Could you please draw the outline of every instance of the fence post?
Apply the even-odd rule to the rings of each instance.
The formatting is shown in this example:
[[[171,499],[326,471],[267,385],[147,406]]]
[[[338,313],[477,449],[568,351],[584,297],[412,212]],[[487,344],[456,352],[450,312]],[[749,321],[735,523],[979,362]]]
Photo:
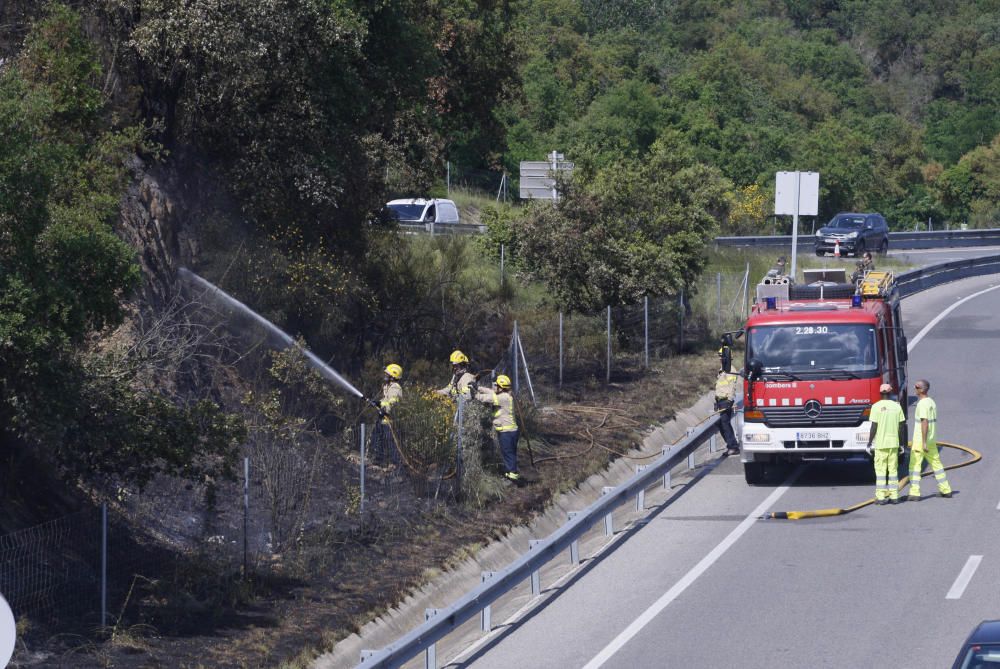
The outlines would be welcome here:
[[[722,329],[722,279],[721,272],[717,272],[716,280],[717,286],[717,312],[718,328],[720,332]]]
[[[366,473],[365,469],[366,457],[366,425],[362,422],[360,425],[360,500],[359,509],[362,521],[364,520],[365,492],[365,485]]]
[[[505,245],[501,242],[500,265],[500,284],[501,290],[504,286],[505,258]]]
[[[611,307],[610,304],[607,308],[607,360],[606,383],[610,383],[611,367]]]
[[[684,292],[682,288],[679,297],[679,304],[680,308],[679,311],[679,337],[678,352],[683,352],[684,346],[684,321],[685,309]]]
[[[518,344],[519,338],[518,323],[515,319],[513,327],[512,344],[512,358],[513,382],[515,396],[519,391],[519,376],[518,353]]]
[[[461,488],[462,471],[463,463],[463,436],[464,414],[464,407],[465,399],[463,395],[458,395],[457,419],[456,432],[456,477],[459,487],[459,491]]]
[[[248,501],[249,479],[249,457],[244,457],[244,464],[243,504],[243,576],[247,579],[248,571],[248,517],[249,505]],[[363,457],[362,459],[362,468],[363,466]]]
[[[107,511],[107,503],[102,501],[101,508],[101,594],[101,628],[107,624],[107,580],[108,536]]]
[[[563,327],[563,313],[561,310],[559,313],[559,389],[562,390],[563,380],[563,336],[564,332]]]
[[[536,400],[531,380],[530,373],[523,347],[519,334],[516,343],[517,348],[520,354],[520,359],[524,366],[525,375],[532,401],[532,406],[536,406]]]
[[[650,366],[649,363],[649,305],[648,294],[644,298],[644,354],[645,368],[648,370]]]

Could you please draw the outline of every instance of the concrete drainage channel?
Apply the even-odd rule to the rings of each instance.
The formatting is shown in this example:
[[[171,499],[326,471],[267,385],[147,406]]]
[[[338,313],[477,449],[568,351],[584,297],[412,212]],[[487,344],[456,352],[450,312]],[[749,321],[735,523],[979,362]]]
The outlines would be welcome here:
[[[384,648],[425,621],[426,610],[446,606],[482,583],[484,573],[501,570],[529,551],[533,542],[546,537],[566,523],[571,513],[586,507],[604,493],[606,488],[618,486],[636,474],[636,463],[627,457],[618,459],[603,472],[587,479],[570,492],[560,495],[531,525],[514,528],[500,541],[494,542],[456,568],[440,576],[409,596],[401,605],[337,644],[332,651],[317,658],[311,666],[315,669],[326,669],[358,666],[363,650]],[[478,617],[468,621],[436,644],[437,667],[460,659],[502,632],[498,627],[518,619],[559,592],[560,585],[586,566],[590,560],[626,538],[629,532],[653,510],[681,491],[705,471],[705,465],[719,459],[723,447],[720,439],[713,439],[692,453],[692,457],[672,470],[669,489],[657,485],[641,495],[642,511],[632,504],[619,506],[612,516],[613,533],[608,537],[606,523],[599,523],[578,541],[580,564],[573,564],[569,550],[564,560],[552,559],[539,571],[536,584],[528,580],[493,603],[489,610],[489,633],[483,632],[483,621]],[[632,457],[658,455],[714,414],[713,399],[709,392],[693,406],[679,413],[675,419],[656,428],[644,439],[642,448],[629,452]],[[408,665],[423,666],[424,658],[410,660]],[[542,591],[540,597],[532,593],[532,586]]]

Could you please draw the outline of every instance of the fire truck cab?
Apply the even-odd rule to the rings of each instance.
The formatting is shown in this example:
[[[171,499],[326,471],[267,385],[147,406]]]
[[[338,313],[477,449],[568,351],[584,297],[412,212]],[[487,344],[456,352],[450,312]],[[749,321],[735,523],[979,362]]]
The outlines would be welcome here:
[[[906,377],[907,342],[901,325],[900,298],[891,272],[868,271],[857,283],[848,283],[843,270],[805,270],[807,285],[796,285],[787,277],[769,274],[757,288],[756,299],[744,328],[746,341],[741,459],[748,484],[761,483],[768,463],[857,458],[868,458],[865,450],[871,425],[869,418],[871,405],[880,399],[879,385],[890,383],[900,403],[907,412]],[[906,423],[901,425],[901,442],[906,443]]]

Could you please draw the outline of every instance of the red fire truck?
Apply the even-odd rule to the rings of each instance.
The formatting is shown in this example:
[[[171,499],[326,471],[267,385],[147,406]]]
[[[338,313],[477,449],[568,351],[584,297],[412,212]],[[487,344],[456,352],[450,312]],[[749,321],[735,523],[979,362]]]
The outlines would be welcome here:
[[[843,271],[806,270],[808,285],[797,285],[787,278],[770,273],[757,288],[757,298],[745,327],[746,340],[742,456],[746,480],[750,485],[761,482],[770,463],[867,457],[865,450],[871,425],[869,418],[871,405],[880,399],[879,385],[890,383],[903,407],[907,409],[906,376],[907,343],[901,324],[900,299],[891,273],[870,271],[857,283],[847,283]],[[906,427],[903,423],[900,436],[906,444]]]

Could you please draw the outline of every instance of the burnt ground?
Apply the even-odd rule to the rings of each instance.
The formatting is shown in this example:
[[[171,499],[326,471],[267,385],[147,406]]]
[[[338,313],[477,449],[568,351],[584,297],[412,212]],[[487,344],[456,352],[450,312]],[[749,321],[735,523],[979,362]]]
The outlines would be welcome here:
[[[405,520],[406,528],[369,526],[362,531],[338,534],[314,553],[309,569],[295,569],[278,563],[256,571],[248,583],[234,574],[198,574],[199,565],[180,565],[177,570],[191,570],[191,579],[216,590],[178,597],[145,583],[135,583],[128,618],[105,641],[93,641],[93,635],[28,635],[29,643],[20,645],[12,666],[139,668],[241,668],[307,665],[310,659],[406,597],[407,593],[453,563],[539,513],[553,496],[598,471],[640,441],[647,428],[670,419],[676,411],[689,406],[711,386],[718,363],[714,353],[681,356],[658,363],[651,372],[620,371],[609,384],[593,379],[539,402],[539,409],[526,412],[527,438],[522,437],[519,454],[525,484],[505,488],[503,500],[477,510],[451,505],[434,507]]]

